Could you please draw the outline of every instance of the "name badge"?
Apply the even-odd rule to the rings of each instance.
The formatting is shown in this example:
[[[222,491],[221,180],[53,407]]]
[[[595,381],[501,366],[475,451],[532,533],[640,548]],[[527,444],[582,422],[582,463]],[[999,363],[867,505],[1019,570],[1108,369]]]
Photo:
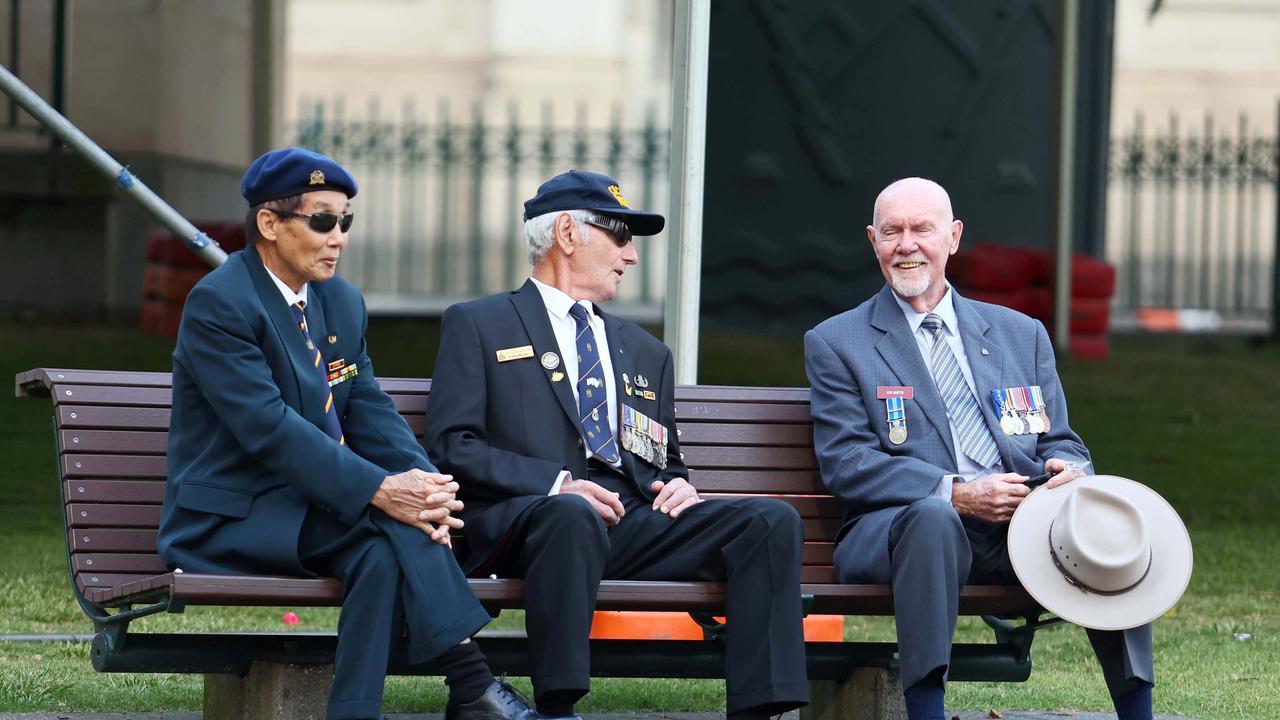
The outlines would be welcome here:
[[[497,350],[496,355],[497,361],[501,363],[509,361],[534,357],[534,351],[532,345],[525,345],[523,346]]]
[[[913,387],[909,386],[878,386],[876,392],[877,399],[885,400],[891,398],[912,399],[914,395]]]

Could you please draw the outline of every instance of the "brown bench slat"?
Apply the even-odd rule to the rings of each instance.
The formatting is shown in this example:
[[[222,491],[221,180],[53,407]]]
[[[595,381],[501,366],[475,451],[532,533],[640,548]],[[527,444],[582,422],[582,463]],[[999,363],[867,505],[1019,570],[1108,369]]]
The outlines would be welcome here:
[[[820,480],[817,472],[807,471],[702,470],[695,467],[690,469],[689,479],[700,491],[715,492],[731,492],[755,494],[819,494],[827,492]]]
[[[833,563],[834,544],[829,541],[806,541],[803,546],[802,553],[802,564],[807,565],[816,564],[825,565],[829,565]]]
[[[163,454],[167,452],[168,432],[155,432],[112,430],[63,430],[58,433],[63,451],[86,452],[102,452],[136,454]]]
[[[778,495],[769,497],[774,497],[793,506],[802,517],[821,517],[838,519],[843,517],[843,511],[838,501],[833,498],[815,495]],[[699,494],[706,499],[740,499],[762,496],[737,493],[714,493],[707,492]]]
[[[69,480],[64,483],[64,496],[68,502],[112,502],[138,504],[162,504],[165,491],[165,483],[160,481],[112,480]]]
[[[100,384],[121,386],[158,387],[171,388],[171,374],[166,372],[124,371],[114,371],[48,368],[50,369],[35,369],[18,374],[15,379],[19,397],[42,397],[48,394],[33,392],[38,387],[43,387],[46,391],[52,384],[66,384],[89,385]]]
[[[68,530],[69,545],[73,552],[123,552],[156,553],[156,529],[126,529],[81,528]]]
[[[679,440],[682,448],[703,444],[735,445],[790,446],[808,448],[812,447],[812,434],[809,426],[797,424],[743,424],[705,422],[707,423],[686,423],[679,428]]]
[[[73,558],[73,569],[77,572],[131,573],[144,573],[151,576],[167,572],[167,567],[159,555],[153,553],[77,553]]]
[[[108,589],[125,586],[154,577],[154,572],[128,574],[124,573],[101,573],[93,571],[76,572],[76,583],[82,590],[95,589]]]
[[[171,411],[168,407],[158,408],[95,406],[72,405],[60,405],[54,410],[58,429],[99,428],[113,430],[158,430],[168,432]]]
[[[802,523],[804,530],[804,537],[806,541],[815,542],[825,541],[832,542],[842,523],[840,518],[832,517],[821,517],[819,518],[802,518]]]
[[[688,466],[706,469],[725,468],[735,468],[769,470],[815,470],[817,466],[813,451],[809,448],[749,447],[694,446],[681,448]]]
[[[807,424],[811,422],[808,404],[777,404],[743,403],[721,404],[682,401],[678,399],[675,404],[677,423],[682,424],[696,422],[726,422],[799,423]]]
[[[56,404],[110,405],[115,406],[151,406],[169,408],[171,401],[172,393],[170,388],[160,387],[126,387],[102,385],[76,385],[56,384],[51,397]]]
[[[833,565],[805,565],[801,567],[800,578],[802,583],[819,583],[826,584],[835,582],[835,573]]]
[[[887,585],[856,585],[803,583],[801,592],[814,595],[814,601],[810,609],[811,614],[893,615],[891,586]],[[965,587],[960,594],[959,611],[965,615],[998,615],[1011,616],[1035,614],[1041,610],[1024,589],[1018,586],[995,586],[979,585]]]
[[[67,522],[69,527],[151,528],[153,532],[158,528],[161,512],[161,505],[132,505],[97,503],[71,503],[66,506]]]
[[[91,477],[114,478],[167,478],[167,458],[163,456],[99,455],[68,453],[63,455],[61,462],[64,477],[70,479]]]
[[[807,407],[810,397],[808,388],[780,387],[753,387],[710,385],[677,385],[675,389],[676,400],[684,400],[722,403],[744,401],[753,403],[764,402],[791,403],[802,403]]]

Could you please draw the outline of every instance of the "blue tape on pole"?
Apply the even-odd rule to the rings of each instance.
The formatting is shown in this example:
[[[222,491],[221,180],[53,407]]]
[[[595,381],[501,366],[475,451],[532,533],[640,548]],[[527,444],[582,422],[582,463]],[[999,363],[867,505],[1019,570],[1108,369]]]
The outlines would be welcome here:
[[[127,189],[131,188],[134,183],[135,176],[129,171],[127,167],[122,167],[119,173],[116,177],[116,181],[122,188]]]
[[[188,241],[189,245],[197,249],[206,247],[211,244],[212,240],[207,234],[198,231],[196,235]]]

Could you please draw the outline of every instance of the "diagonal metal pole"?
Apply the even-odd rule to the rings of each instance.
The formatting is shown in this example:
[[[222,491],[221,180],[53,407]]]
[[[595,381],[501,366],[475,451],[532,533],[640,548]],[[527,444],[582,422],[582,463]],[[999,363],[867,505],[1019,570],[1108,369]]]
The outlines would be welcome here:
[[[92,166],[115,183],[127,195],[131,196],[211,266],[218,267],[226,260],[227,255],[216,242],[196,227],[149,188],[123,165],[117,161],[15,76],[4,66],[0,64],[0,88],[60,140],[89,161]]]

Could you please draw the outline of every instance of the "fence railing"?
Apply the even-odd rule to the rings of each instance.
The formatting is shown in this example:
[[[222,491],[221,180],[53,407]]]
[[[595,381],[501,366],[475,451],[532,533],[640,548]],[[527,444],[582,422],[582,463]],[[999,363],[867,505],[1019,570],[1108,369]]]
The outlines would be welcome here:
[[[1160,127],[1148,129],[1139,113],[1127,133],[1111,141],[1106,256],[1117,268],[1116,310],[1123,313],[1149,307],[1214,310],[1241,329],[1265,332],[1271,320],[1273,280],[1277,246],[1277,188],[1280,178],[1275,119],[1261,127],[1243,115],[1226,127],[1209,114],[1196,124],[1185,123],[1174,114]]]
[[[297,144],[332,156],[351,169],[361,187],[353,206],[357,225],[339,271],[364,291],[374,312],[432,311],[458,300],[515,288],[530,271],[522,238],[521,205],[546,178],[572,168],[602,171],[618,178],[630,205],[667,213],[669,135],[651,110],[636,124],[627,124],[616,110],[605,127],[588,125],[586,107],[580,107],[573,125],[556,124],[548,105],[541,124],[522,124],[514,107],[498,118],[478,107],[460,117],[447,102],[440,101],[429,119],[421,119],[412,101],[406,101],[395,119],[385,117],[377,102],[371,102],[358,117],[349,117],[339,102],[308,102],[290,129]],[[640,262],[620,287],[619,302],[632,305],[633,314],[656,315],[660,310],[665,278],[665,237],[657,236],[639,244]]]

